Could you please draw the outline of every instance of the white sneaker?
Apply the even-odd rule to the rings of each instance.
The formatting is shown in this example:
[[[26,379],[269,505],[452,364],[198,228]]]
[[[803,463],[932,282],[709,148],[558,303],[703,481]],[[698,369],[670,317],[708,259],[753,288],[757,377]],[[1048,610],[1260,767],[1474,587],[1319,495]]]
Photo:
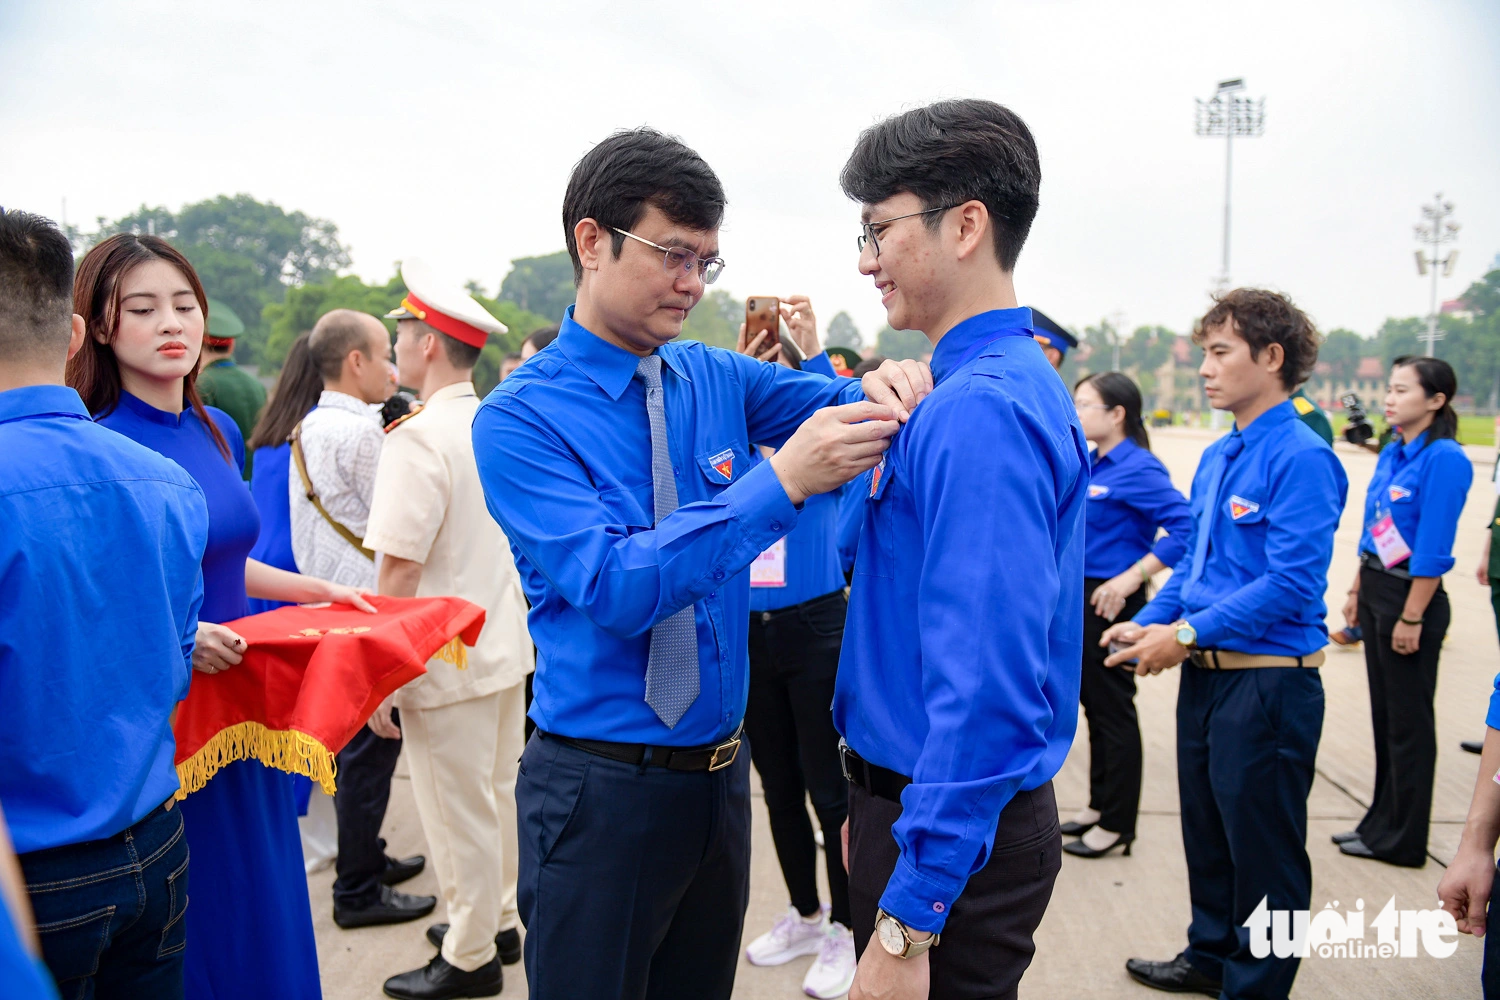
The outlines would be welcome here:
[[[803,982],[803,990],[809,996],[823,1000],[829,1000],[847,994],[852,986],[857,964],[852,932],[839,923],[828,921],[817,959],[808,970]]]
[[[774,966],[781,965],[803,956],[819,954],[824,945],[828,923],[821,914],[816,922],[805,921],[794,907],[789,905],[786,914],[779,918],[771,930],[755,939],[746,949],[746,958],[751,964],[759,966]]]

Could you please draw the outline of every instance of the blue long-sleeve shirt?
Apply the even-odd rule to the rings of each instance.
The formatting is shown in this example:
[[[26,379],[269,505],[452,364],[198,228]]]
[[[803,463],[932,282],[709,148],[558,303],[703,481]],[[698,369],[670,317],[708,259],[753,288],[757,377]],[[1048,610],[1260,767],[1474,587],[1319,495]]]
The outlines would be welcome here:
[[[1404,568],[1413,576],[1438,577],[1449,571],[1456,562],[1451,554],[1458,523],[1473,477],[1472,463],[1455,439],[1430,439],[1426,430],[1407,445],[1398,437],[1382,450],[1366,494],[1360,551],[1378,554],[1370,528],[1388,513],[1412,553]]]
[[[1030,309],[988,311],[958,324],[939,340],[931,362],[936,385],[896,437],[868,496],[834,701],[834,724],[861,757],[912,778],[902,794],[902,814],[892,831],[901,853],[879,905],[914,929],[938,932],[968,880],[988,859],[1000,813],[1017,792],[1045,785],[1062,766],[1076,728],[1082,645],[1084,509],[1088,479],[1087,447],[1070,395],[1030,334]]]
[[[1183,555],[1168,582],[1134,619],[1139,624],[1167,624],[1184,618],[1196,630],[1198,647],[1267,655],[1300,656],[1312,654],[1327,644],[1324,595],[1336,529],[1347,495],[1347,475],[1332,449],[1299,418],[1290,400],[1267,410],[1245,428],[1219,438],[1203,452],[1191,489],[1192,525]],[[1243,449],[1228,463],[1209,522],[1208,545],[1201,578],[1188,587],[1208,492],[1228,446],[1238,437]]]
[[[757,585],[753,571],[751,576],[750,605],[751,612],[772,611],[794,606],[842,589],[845,582],[838,549],[838,518],[842,501],[848,490],[848,485],[838,490],[808,498],[794,529],[771,547],[780,549],[772,554],[771,565],[779,565],[782,585]],[[836,374],[826,354],[820,352],[803,362],[802,370],[834,378]],[[762,461],[759,451],[752,448],[752,462]],[[765,574],[774,579],[776,574]]]
[[[16,851],[22,853],[111,837],[141,820],[178,790],[170,714],[188,691],[191,658],[203,596],[201,564],[210,526],[204,491],[181,466],[92,421],[77,392],[62,385],[38,385],[0,392],[0,661],[0,699],[8,718],[0,733],[0,794]]]
[[[1088,496],[1084,575],[1089,578],[1112,579],[1149,553],[1155,555],[1165,566],[1174,566],[1183,555],[1191,523],[1187,500],[1173,485],[1165,468],[1155,455],[1126,438],[1101,457],[1093,456]],[[1158,528],[1164,528],[1167,533],[1157,540]]]
[[[661,346],[665,415],[680,507],[655,522],[651,443],[644,388],[634,377],[639,357],[604,341],[575,322],[570,308],[556,340],[490,393],[475,417],[472,439],[487,505],[507,534],[531,607],[528,625],[539,652],[530,716],[542,730],[578,738],[677,746],[701,745],[730,736],[743,716],[748,686],[749,564],[762,550],[794,528],[799,516],[769,463],[750,463],[751,441],[778,447],[818,408],[863,399],[857,382],[793,370],[691,341]],[[643,699],[651,626],[690,605],[696,610],[701,693],[673,729],[668,729]]]

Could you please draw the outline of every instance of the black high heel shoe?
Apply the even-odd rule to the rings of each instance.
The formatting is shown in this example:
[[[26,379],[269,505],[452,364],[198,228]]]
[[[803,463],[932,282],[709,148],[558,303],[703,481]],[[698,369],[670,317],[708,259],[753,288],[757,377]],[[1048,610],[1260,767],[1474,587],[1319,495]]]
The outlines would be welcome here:
[[[1123,845],[1123,856],[1128,858],[1131,854],[1131,845],[1135,837],[1128,838],[1122,837],[1108,847],[1098,850],[1090,847],[1081,840],[1070,842],[1063,846],[1064,852],[1076,856],[1086,858],[1100,858],[1105,856],[1115,849]]]
[[[1070,821],[1061,824],[1059,828],[1062,835],[1067,836],[1081,836],[1093,828],[1098,823],[1090,823],[1086,824]]]

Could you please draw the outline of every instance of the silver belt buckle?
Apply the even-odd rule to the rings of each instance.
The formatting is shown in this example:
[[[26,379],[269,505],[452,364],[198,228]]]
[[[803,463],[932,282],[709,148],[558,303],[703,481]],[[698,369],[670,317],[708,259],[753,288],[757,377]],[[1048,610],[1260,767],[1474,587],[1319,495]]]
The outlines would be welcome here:
[[[741,744],[741,738],[737,735],[730,740],[714,748],[707,771],[713,772],[731,765],[736,759],[738,750]],[[720,761],[720,754],[727,751],[729,756]]]
[[[849,748],[845,739],[841,736],[839,741],[838,748],[839,758],[841,770],[847,782],[854,782],[848,766],[848,754]]]

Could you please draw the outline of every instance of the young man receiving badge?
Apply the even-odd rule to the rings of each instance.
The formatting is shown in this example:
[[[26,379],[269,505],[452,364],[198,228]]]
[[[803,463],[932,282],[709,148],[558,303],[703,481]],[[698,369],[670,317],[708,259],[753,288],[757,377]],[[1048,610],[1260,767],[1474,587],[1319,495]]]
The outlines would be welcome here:
[[[850,998],[1014,998],[1060,866],[1062,846],[1051,780],[1064,761],[1076,727],[1082,643],[1083,538],[1088,469],[1087,445],[1071,397],[1032,334],[1032,313],[1018,306],[1011,274],[1038,207],[1039,161],[1031,134],[1016,114],[987,100],[945,101],[891,118],[863,133],[840,179],[846,194],[862,204],[859,268],[876,282],[893,328],[922,330],[933,344],[934,391],[913,414],[870,479],[834,704],[850,789],[847,849],[854,940],[861,953]]]
[[[389,428],[379,460],[365,544],[382,555],[378,593],[399,596],[457,595],[486,609],[487,618],[477,646],[466,651],[466,667],[433,658],[425,675],[393,694],[370,721],[371,730],[391,740],[404,735],[411,766],[412,788],[450,922],[429,928],[428,935],[441,949],[426,967],[393,977],[384,984],[387,995],[418,1000],[496,995],[503,985],[501,965],[519,962],[521,949],[515,900],[517,852],[514,782],[524,734],[525,678],[532,668],[531,642],[525,626],[526,606],[506,538],[486,509],[469,430],[479,405],[471,373],[489,334],[506,329],[456,283],[441,283],[421,260],[408,260],[400,270],[409,294],[387,318],[397,319],[395,354],[401,384],[417,389],[424,406]],[[391,722],[392,700],[400,709],[400,729]]]
[[[526,934],[524,948],[531,997],[730,997],[749,886],[749,754],[739,752],[748,678],[749,564],[795,526],[805,499],[837,487],[875,464],[898,425],[930,387],[925,365],[892,362],[860,383],[792,370],[693,342],[675,343],[687,315],[722,269],[717,236],[727,199],[713,170],[683,143],[647,128],[607,137],[576,164],[565,196],[562,221],[579,291],[556,339],[491,392],[473,422],[474,447],[488,505],[508,537],[530,601],[529,625],[539,653],[531,716],[538,726],[522,757],[517,787],[521,855],[518,900]],[[779,447],[769,461],[750,467],[750,442]]]

